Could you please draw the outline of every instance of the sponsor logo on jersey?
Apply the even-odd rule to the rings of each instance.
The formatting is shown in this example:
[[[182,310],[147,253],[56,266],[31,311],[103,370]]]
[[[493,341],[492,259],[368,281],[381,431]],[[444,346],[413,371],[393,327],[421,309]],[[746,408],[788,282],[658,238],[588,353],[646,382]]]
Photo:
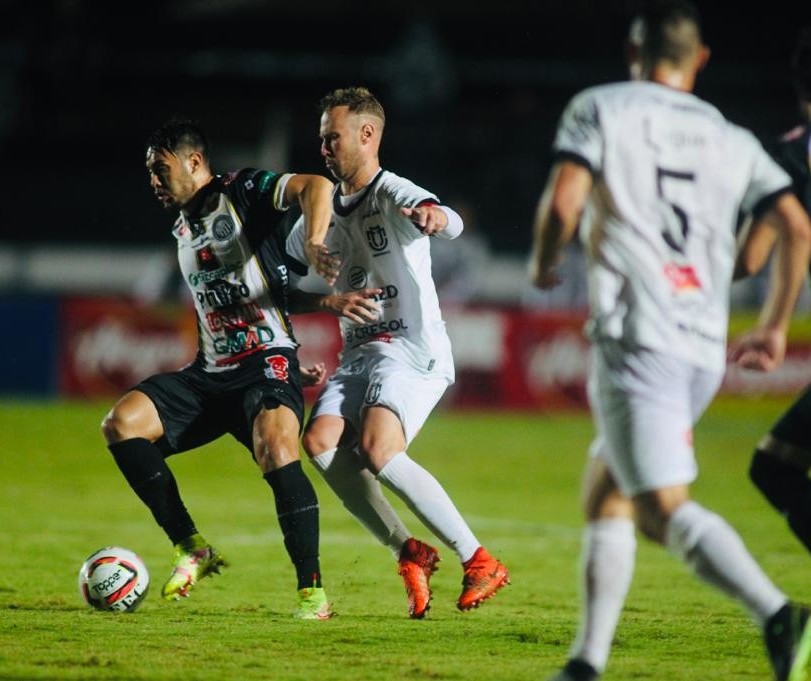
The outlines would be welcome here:
[[[205,318],[209,329],[214,332],[218,332],[243,328],[247,328],[249,324],[261,321],[265,318],[262,310],[255,302],[250,302],[237,306],[231,309],[211,312],[207,313]]]
[[[220,263],[211,247],[207,245],[202,248],[195,250],[196,263],[199,270],[209,272],[217,270],[221,268]]]
[[[254,350],[270,344],[274,338],[274,334],[272,330],[266,327],[259,327],[251,326],[246,329],[242,329],[229,333],[224,336],[213,339],[213,345],[216,352],[221,355],[243,353],[247,350]]]
[[[289,362],[286,356],[276,354],[265,357],[265,363],[269,366],[263,371],[267,379],[276,380],[287,382],[289,377]]]
[[[370,383],[366,391],[364,400],[366,404],[372,404],[376,403],[379,399],[382,387],[380,382],[374,382]]]
[[[288,283],[288,268],[283,264],[277,266],[277,270],[282,283],[285,287]]]
[[[408,326],[402,318],[392,320],[382,321],[377,323],[360,327],[349,329],[345,334],[345,342],[349,344],[356,341],[367,342],[375,340],[379,340],[390,343],[391,337],[390,333],[408,329]]]
[[[204,224],[200,221],[195,221],[190,223],[191,237],[193,239],[197,239],[205,233],[205,228]]]
[[[198,302],[201,306],[215,308],[228,306],[238,304],[242,300],[250,297],[251,293],[247,284],[243,282],[236,284],[229,284],[224,282],[195,293]]]
[[[359,266],[353,266],[349,271],[347,277],[347,281],[350,287],[356,290],[361,289],[365,287],[368,279],[368,275],[365,269]]]
[[[700,281],[693,267],[689,265],[678,265],[672,262],[666,264],[664,268],[664,272],[673,289],[677,293],[702,289]]]
[[[222,242],[227,241],[232,238],[235,233],[236,229],[235,225],[231,217],[227,215],[220,215],[215,218],[212,229],[212,233],[215,239],[216,240]]]
[[[397,297],[399,292],[396,286],[392,285],[386,285],[381,287],[382,291],[381,293],[374,296],[374,300],[379,302],[393,299]]]
[[[229,274],[239,269],[240,265],[236,264],[232,265],[226,265],[214,270],[208,271],[193,272],[188,275],[189,284],[194,287],[202,284],[206,284],[223,278]]]
[[[388,240],[385,229],[379,225],[374,225],[366,228],[366,236],[367,242],[372,250],[380,254],[388,248]]]

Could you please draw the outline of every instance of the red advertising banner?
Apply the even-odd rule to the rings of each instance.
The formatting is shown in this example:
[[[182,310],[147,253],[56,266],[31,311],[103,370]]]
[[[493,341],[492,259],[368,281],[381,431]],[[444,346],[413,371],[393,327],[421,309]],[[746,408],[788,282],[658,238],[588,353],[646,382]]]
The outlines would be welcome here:
[[[192,360],[196,352],[196,325],[193,311],[181,306],[143,307],[127,301],[115,299],[68,299],[63,301],[61,313],[59,372],[60,393],[73,397],[94,397],[119,395],[139,381],[154,373],[176,370]]]
[[[443,400],[443,406],[500,409],[527,409],[550,410],[588,407],[585,390],[588,362],[588,343],[582,332],[585,317],[583,313],[543,312],[484,306],[445,309],[444,316],[453,347],[457,379]],[[146,376],[179,368],[195,357],[196,329],[193,310],[180,306],[142,307],[130,302],[113,299],[72,299],[64,301],[61,313],[59,379],[61,394],[77,397],[117,396]],[[765,374],[729,367],[721,392],[739,394],[794,394],[811,383],[811,341],[802,339],[791,342],[785,363],[776,371]],[[292,320],[302,367],[324,361],[329,375],[335,370],[342,345],[337,317],[324,313],[294,316]],[[319,389],[306,389],[306,399],[312,403]]]

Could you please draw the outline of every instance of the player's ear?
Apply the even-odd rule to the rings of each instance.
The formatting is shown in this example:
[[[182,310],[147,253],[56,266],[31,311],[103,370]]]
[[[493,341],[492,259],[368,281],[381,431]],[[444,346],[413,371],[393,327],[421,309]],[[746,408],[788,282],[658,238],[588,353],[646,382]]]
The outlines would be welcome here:
[[[374,136],[374,127],[369,121],[363,123],[360,128],[361,140],[365,143],[371,140]]]
[[[201,153],[197,151],[191,151],[188,156],[187,160],[189,171],[193,173],[200,169],[204,166],[204,161],[203,157]]]
[[[625,55],[626,63],[628,66],[630,78],[633,80],[640,80],[642,77],[642,69],[640,49],[639,45],[629,40],[625,44]]]
[[[697,71],[701,71],[707,64],[711,55],[711,51],[709,47],[705,45],[701,45],[698,55],[697,62]]]

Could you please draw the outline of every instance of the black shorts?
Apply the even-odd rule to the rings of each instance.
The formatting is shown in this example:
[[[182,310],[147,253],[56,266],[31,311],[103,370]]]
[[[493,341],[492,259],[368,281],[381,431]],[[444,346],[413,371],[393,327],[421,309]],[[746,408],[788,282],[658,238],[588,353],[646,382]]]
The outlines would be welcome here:
[[[176,372],[153,375],[132,388],[146,394],[155,405],[164,428],[164,435],[156,443],[166,456],[192,449],[212,441],[228,432],[253,453],[253,422],[262,407],[270,409],[283,405],[291,409],[297,416],[300,425],[303,421],[304,404],[298,359],[295,349],[277,348],[254,354],[243,360],[237,368],[227,371],[214,373],[205,371],[198,361]]]
[[[811,450],[811,406],[811,387],[810,385],[779,419],[771,430],[772,436],[778,440],[804,449]]]

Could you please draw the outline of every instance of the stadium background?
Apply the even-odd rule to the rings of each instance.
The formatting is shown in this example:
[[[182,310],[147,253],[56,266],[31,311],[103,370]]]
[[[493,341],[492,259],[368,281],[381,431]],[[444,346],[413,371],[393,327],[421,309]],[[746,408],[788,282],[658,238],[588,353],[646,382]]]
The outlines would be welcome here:
[[[453,0],[404,3],[287,3],[244,0],[115,3],[65,0],[40,3],[0,2],[0,149],[4,162],[4,198],[0,203],[0,308],[5,330],[0,339],[0,394],[94,396],[116,393],[141,373],[171,367],[188,353],[193,332],[182,304],[158,306],[135,300],[135,290],[155,275],[150,267],[171,249],[170,221],[151,196],[142,164],[144,135],[175,112],[199,119],[211,135],[215,168],[225,170],[245,165],[324,173],[318,153],[316,102],[331,87],[364,83],[379,95],[387,109],[388,125],[382,152],[383,165],[434,190],[449,204],[463,208],[469,228],[486,246],[486,260],[477,260],[466,287],[443,300],[460,369],[460,383],[447,402],[460,405],[486,403],[515,407],[582,406],[583,344],[577,329],[582,316],[582,296],[541,298],[526,289],[525,261],[534,204],[548,168],[548,150],[558,116],[569,97],[584,86],[626,77],[620,39],[639,1],[545,3],[510,0],[484,5]],[[786,66],[800,26],[809,23],[809,9],[782,2],[743,7],[735,3],[701,2],[706,38],[714,53],[709,68],[700,78],[696,92],[766,141],[793,125],[798,118]],[[793,391],[806,380],[809,351],[801,318],[787,371],[764,386],[730,376],[729,389]],[[336,344],[332,320],[310,319],[296,323],[306,361]],[[735,308],[743,320],[759,299],[760,286],[755,282],[736,289]]]

